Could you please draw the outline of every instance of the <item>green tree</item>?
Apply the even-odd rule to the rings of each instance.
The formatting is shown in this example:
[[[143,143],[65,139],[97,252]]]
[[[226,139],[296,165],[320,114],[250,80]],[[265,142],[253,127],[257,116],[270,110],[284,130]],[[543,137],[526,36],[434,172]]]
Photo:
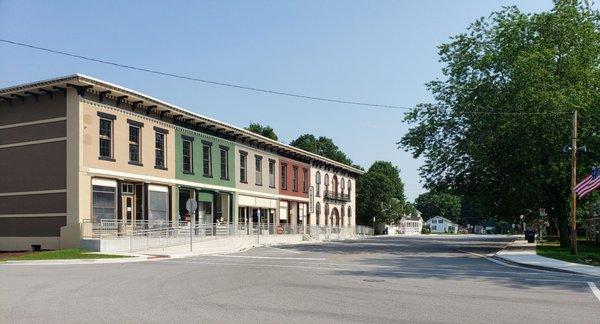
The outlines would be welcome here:
[[[430,191],[418,196],[415,200],[415,206],[422,214],[423,219],[426,220],[436,216],[442,216],[457,223],[461,212],[461,198],[458,196],[446,193],[438,193]]]
[[[278,137],[271,126],[264,126],[258,123],[251,123],[248,127],[244,128],[247,130],[254,133],[258,134],[276,141],[278,140]]]
[[[318,138],[311,134],[304,134],[299,137],[295,140],[290,143],[290,145],[304,150],[310,152],[320,155],[338,162],[343,163],[347,165],[353,166],[352,160],[348,158],[346,154],[340,150],[338,146],[333,143],[332,139],[322,136]]]
[[[589,172],[590,166],[600,158],[599,114],[600,100],[600,16],[587,2],[574,0],[558,0],[550,12],[526,14],[511,6],[471,24],[466,32],[453,37],[450,42],[440,46],[439,50],[444,78],[428,82],[427,87],[434,95],[434,102],[419,105],[405,116],[405,120],[415,124],[399,143],[416,157],[423,156],[426,160],[420,171],[430,189],[449,189],[459,194],[474,197],[494,215],[514,219],[525,209],[537,210],[540,206],[552,211],[558,223],[561,245],[568,245],[569,183],[570,172],[569,157],[561,152],[562,147],[571,141],[571,114],[576,108],[581,115],[579,133],[581,141],[591,148],[590,152],[581,155],[578,165],[578,178]]]
[[[408,215],[416,216],[419,212],[416,207],[412,203],[408,202],[405,202],[403,210],[403,214]]]
[[[357,210],[357,219],[359,223],[372,225],[374,216],[376,223],[384,223],[389,224],[397,222],[402,217],[404,205],[404,186],[400,177],[398,169],[389,162],[377,161],[370,167],[368,171],[357,180],[356,202]]]
[[[393,197],[404,203],[405,200],[404,189],[404,184],[400,177],[400,170],[390,162],[386,161],[375,161],[371,166],[368,171],[374,173],[382,173],[394,183]]]

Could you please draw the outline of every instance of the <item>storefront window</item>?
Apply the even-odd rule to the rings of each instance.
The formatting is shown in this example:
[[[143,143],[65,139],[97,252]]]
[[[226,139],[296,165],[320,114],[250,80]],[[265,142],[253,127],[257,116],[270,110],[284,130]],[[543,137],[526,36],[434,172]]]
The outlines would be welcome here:
[[[93,201],[93,221],[99,223],[103,219],[108,219],[112,220],[116,218],[116,187],[110,186],[96,185],[92,185]]]
[[[158,186],[149,186],[148,193],[148,220],[152,222],[167,222],[169,218],[168,211],[169,213],[169,199],[168,190],[166,187]]]

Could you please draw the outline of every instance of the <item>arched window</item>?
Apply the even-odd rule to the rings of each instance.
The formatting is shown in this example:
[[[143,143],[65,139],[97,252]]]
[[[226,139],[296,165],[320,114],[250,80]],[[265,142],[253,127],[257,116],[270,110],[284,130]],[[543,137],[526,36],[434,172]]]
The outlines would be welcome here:
[[[321,206],[320,202],[317,202],[316,205],[316,213],[317,217],[320,216],[321,212]]]
[[[350,226],[352,223],[352,211],[351,206],[348,206],[348,225]]]
[[[347,223],[346,225],[344,221],[345,213],[345,208],[342,206],[340,209],[341,214],[340,221],[341,226],[343,226],[347,225]]]
[[[345,187],[345,181],[343,177],[342,177],[340,185],[341,185],[341,191],[343,194]]]
[[[351,199],[352,183],[349,179],[347,182],[348,192],[348,197],[349,201]]]
[[[316,188],[316,196],[320,196],[320,189],[321,179],[321,175],[319,171],[317,171],[315,176]]]
[[[325,192],[326,191],[328,191],[329,185],[329,175],[326,173],[324,177]]]
[[[324,207],[325,211],[324,209],[325,213],[325,216],[328,216],[329,214],[329,204],[327,203],[325,203],[325,209]]]

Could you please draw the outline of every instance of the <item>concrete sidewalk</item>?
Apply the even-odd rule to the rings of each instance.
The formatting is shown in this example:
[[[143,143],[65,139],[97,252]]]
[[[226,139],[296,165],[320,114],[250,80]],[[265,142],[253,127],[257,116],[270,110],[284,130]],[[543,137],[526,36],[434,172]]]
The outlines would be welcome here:
[[[84,259],[60,260],[18,261],[8,261],[0,265],[65,265],[88,264],[99,264],[122,263],[152,261],[164,259],[173,259],[215,254],[229,254],[243,251],[260,246],[289,245],[312,244],[325,244],[329,241],[304,240],[301,234],[295,235],[276,235],[260,236],[258,243],[256,236],[236,236],[193,242],[191,251],[189,244],[160,248],[151,249],[137,252],[90,252],[92,253],[107,254],[129,256],[128,258]],[[348,240],[359,239],[359,237],[354,236],[342,240]],[[331,242],[339,242],[339,240],[334,240]]]
[[[496,253],[494,257],[501,259],[505,261],[523,266],[556,271],[560,271],[588,275],[600,277],[600,267],[574,263],[559,260],[536,255],[536,243],[528,243],[524,240],[516,240],[504,249]]]

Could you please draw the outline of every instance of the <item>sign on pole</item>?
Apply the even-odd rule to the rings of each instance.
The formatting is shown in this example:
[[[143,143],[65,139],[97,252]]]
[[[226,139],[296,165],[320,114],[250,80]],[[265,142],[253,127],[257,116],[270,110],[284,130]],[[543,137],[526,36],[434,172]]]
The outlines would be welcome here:
[[[186,209],[189,213],[193,215],[196,212],[198,205],[196,200],[192,198],[189,198],[186,203]]]

